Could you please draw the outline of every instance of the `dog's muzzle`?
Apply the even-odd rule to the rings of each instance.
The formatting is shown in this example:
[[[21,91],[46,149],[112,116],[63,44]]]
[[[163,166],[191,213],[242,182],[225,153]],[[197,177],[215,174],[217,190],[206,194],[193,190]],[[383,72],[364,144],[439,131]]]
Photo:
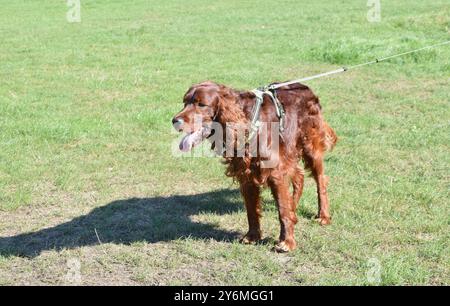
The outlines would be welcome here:
[[[184,121],[183,119],[179,118],[173,118],[172,123],[174,128],[179,132],[181,132],[183,127]]]

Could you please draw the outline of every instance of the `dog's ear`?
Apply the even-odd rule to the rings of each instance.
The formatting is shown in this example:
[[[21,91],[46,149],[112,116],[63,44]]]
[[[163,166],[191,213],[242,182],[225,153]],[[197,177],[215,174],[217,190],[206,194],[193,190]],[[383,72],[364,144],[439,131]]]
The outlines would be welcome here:
[[[240,99],[239,95],[234,93],[231,89],[224,86],[224,87],[220,89],[218,96],[217,108],[218,115],[217,117],[219,122],[223,125],[225,125],[228,123],[245,123],[246,119],[245,115],[240,106],[237,100]]]
[[[234,152],[237,154],[245,154],[245,148],[247,128],[248,121],[242,108],[239,94],[224,86],[220,91],[218,97],[218,122],[222,125],[224,133],[223,135],[227,153]]]

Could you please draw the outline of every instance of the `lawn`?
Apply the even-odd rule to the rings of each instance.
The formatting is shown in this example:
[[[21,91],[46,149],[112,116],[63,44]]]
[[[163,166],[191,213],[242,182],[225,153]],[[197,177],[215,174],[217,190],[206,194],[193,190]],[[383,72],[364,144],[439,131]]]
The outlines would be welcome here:
[[[219,158],[174,157],[171,148],[180,136],[171,127],[171,117],[182,108],[182,96],[191,84],[209,79],[242,89],[252,89],[260,85],[302,77],[444,41],[450,40],[450,5],[448,0],[421,1],[417,0],[381,1],[381,22],[368,22],[366,0],[282,1],[139,0],[81,1],[81,23],[68,23],[66,1],[19,0],[2,2],[0,25],[0,285],[32,284],[259,285],[351,285],[450,284],[450,45],[445,46],[308,83],[320,98],[325,117],[341,139],[326,159],[333,224],[323,228],[312,220],[317,206],[314,181],[308,177],[298,210],[299,222],[296,227],[298,249],[286,255],[271,252],[279,229],[276,206],[268,190],[264,192],[263,243],[254,246],[240,245],[237,239],[247,231],[246,215],[237,187],[225,174]]]

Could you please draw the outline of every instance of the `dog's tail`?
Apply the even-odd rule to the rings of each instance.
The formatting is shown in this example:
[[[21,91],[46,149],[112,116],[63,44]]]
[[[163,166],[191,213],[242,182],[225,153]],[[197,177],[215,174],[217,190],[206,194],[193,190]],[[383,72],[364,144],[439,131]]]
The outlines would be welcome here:
[[[328,124],[329,123],[324,122],[325,132],[325,140],[324,140],[326,151],[331,151],[335,146],[338,140],[338,138],[335,132]]]

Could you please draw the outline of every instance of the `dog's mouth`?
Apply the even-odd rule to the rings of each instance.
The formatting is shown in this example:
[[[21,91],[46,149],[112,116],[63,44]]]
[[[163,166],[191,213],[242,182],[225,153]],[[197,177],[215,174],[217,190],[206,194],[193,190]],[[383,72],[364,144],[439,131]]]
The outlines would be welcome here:
[[[181,151],[186,152],[190,151],[191,149],[201,143],[204,139],[208,138],[211,134],[211,128],[206,126],[202,127],[196,131],[189,133],[183,137],[184,138],[180,141],[179,148]]]

